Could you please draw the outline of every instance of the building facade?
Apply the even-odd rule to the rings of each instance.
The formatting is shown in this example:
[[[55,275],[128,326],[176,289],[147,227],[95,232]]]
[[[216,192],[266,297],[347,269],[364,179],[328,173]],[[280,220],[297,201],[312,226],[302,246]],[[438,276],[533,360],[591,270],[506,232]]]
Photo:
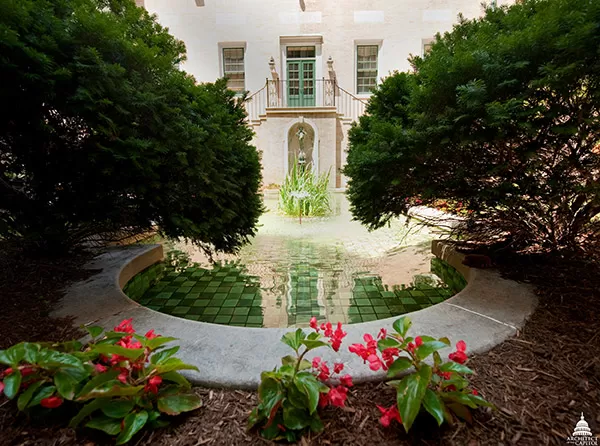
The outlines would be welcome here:
[[[247,103],[248,121],[255,133],[255,144],[262,153],[264,185],[280,184],[300,151],[299,136],[303,141],[306,159],[317,172],[331,172],[330,187],[335,188],[345,187],[345,179],[340,172],[345,163],[348,131],[352,123],[363,113],[372,87],[391,72],[410,70],[408,55],[422,55],[436,34],[451,30],[460,13],[467,18],[479,17],[483,12],[481,0],[137,0],[178,38],[186,43],[187,61],[180,67],[194,76],[198,82],[210,82],[227,75],[231,89],[249,92],[250,99]],[[506,4],[511,0],[497,0],[496,4]]]

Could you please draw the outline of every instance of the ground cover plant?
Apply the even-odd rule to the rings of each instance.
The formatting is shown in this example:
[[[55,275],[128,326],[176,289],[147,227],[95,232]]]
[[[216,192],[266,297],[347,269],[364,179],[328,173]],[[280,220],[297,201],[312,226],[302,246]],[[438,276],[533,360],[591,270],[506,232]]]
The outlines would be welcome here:
[[[198,370],[195,366],[186,364],[174,356],[179,351],[179,346],[165,347],[176,338],[158,336],[152,329],[143,336],[136,334],[129,319],[122,322],[112,331],[105,332],[99,327],[87,327],[92,339],[84,345],[78,341],[59,343],[37,343],[23,342],[0,351],[0,364],[7,366],[0,374],[0,392],[9,399],[15,400],[18,409],[29,414],[64,409],[64,416],[75,414],[68,425],[74,428],[84,423],[86,427],[99,430],[116,437],[116,444],[125,444],[145,426],[156,428],[168,424],[165,415],[170,416],[193,410],[201,406],[201,399],[190,390],[191,384],[177,371],[182,370]]]
[[[400,422],[408,433],[420,412],[427,412],[433,417],[439,426],[446,422],[452,424],[456,416],[472,423],[472,416],[469,408],[474,409],[481,407],[493,407],[473,389],[465,375],[472,374],[472,370],[464,365],[467,360],[465,341],[459,341],[456,345],[456,351],[449,355],[450,361],[444,362],[439,353],[440,349],[450,346],[450,341],[446,338],[435,339],[428,336],[418,336],[414,338],[407,335],[412,323],[407,316],[395,321],[393,325],[395,332],[388,332],[382,328],[376,339],[368,333],[364,335],[365,344],[352,344],[349,350],[362,358],[373,371],[386,370],[388,378],[397,378],[386,383],[397,390],[397,402],[388,408],[378,405],[382,415],[380,421],[382,425],[388,427],[394,421]],[[425,361],[432,357],[432,365]],[[413,367],[415,371],[409,372]]]
[[[599,136],[600,132],[600,36],[597,25],[600,21],[600,2],[572,0],[525,0],[509,7],[487,8],[484,18],[460,21],[451,32],[437,36],[431,50],[423,57],[412,57],[413,72],[392,74],[375,90],[367,108],[367,113],[350,132],[348,162],[345,172],[350,178],[348,193],[355,217],[372,228],[380,227],[415,204],[434,205],[442,201],[462,203],[466,223],[459,228],[471,237],[504,239],[514,247],[548,250],[577,249],[581,236],[596,232],[597,228],[592,219],[600,210],[599,178],[600,164]]]
[[[318,357],[313,358],[312,362],[305,359],[306,354],[317,348],[326,347],[339,351],[343,339],[346,335],[339,322],[335,330],[329,322],[318,325],[314,316],[309,323],[314,331],[308,335],[300,328],[283,336],[281,341],[294,350],[295,356],[288,355],[282,359],[282,366],[272,371],[266,371],[261,374],[261,381],[258,392],[259,403],[249,417],[248,429],[258,427],[261,435],[270,440],[298,441],[307,430],[316,433],[323,431],[324,427],[318,409],[328,406],[344,407],[349,389],[353,384],[350,375],[340,375],[344,368],[343,363],[335,363],[332,368]],[[327,382],[337,376],[340,382],[337,386]]]
[[[165,236],[186,238],[206,248],[233,252],[252,235],[263,205],[258,190],[261,180],[258,150],[249,144],[253,134],[245,124],[244,106],[226,86],[225,80],[199,85],[177,65],[185,59],[185,47],[142,8],[137,8],[132,0],[0,0],[0,69],[3,74],[0,99],[11,106],[2,108],[0,123],[0,237],[50,251],[67,249],[94,235],[95,240],[146,230],[156,225]]]
[[[329,187],[330,172],[318,174],[309,166],[300,165],[296,159],[290,171],[284,180],[279,190],[279,208],[284,214],[294,216],[325,216],[331,213],[331,209]]]

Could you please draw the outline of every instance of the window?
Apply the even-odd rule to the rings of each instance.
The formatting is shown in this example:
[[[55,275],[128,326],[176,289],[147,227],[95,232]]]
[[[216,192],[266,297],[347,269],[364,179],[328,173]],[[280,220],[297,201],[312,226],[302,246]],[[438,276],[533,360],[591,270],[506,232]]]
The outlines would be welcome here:
[[[244,92],[245,88],[244,50],[244,48],[223,48],[223,75],[228,78],[228,88],[238,93]]]
[[[309,58],[315,58],[316,51],[314,46],[299,46],[295,47],[289,46],[287,49],[287,59],[298,58],[302,59]]]
[[[435,41],[436,40],[432,38],[428,38],[426,39],[422,39],[422,55],[424,56],[431,51],[431,49]]]
[[[358,94],[368,94],[377,85],[378,65],[378,51],[379,47],[376,45],[359,45],[357,48],[357,88],[356,90]]]

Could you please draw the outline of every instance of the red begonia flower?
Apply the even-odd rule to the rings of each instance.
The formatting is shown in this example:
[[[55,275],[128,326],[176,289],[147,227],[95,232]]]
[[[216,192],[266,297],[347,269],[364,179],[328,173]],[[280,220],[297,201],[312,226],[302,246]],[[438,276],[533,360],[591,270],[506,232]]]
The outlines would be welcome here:
[[[316,331],[318,332],[319,331],[319,327],[318,326],[316,317],[312,317],[310,321],[310,327]]]
[[[367,358],[368,363],[369,361],[369,366],[371,370],[376,371],[383,367],[384,369],[388,369],[387,368],[380,359],[377,355],[373,354]]]
[[[479,395],[477,390],[475,389],[473,389],[472,392],[472,394],[476,396]]]
[[[440,372],[442,371],[436,373],[445,380],[449,380],[451,377],[451,372]]]
[[[318,406],[322,408],[327,406],[329,402],[329,398],[327,393],[320,393],[319,395],[319,399]]]
[[[108,369],[109,368],[101,364],[95,364],[94,367],[97,373],[103,373],[107,371]]]
[[[462,351],[455,351],[457,352],[450,353],[448,357],[449,357],[449,359],[455,362],[460,364],[464,364],[468,358],[466,354]]]
[[[338,322],[336,329],[330,336],[329,334],[330,340],[330,342],[334,351],[338,352],[342,342],[342,340],[347,334],[347,333],[343,331],[341,322]]]
[[[45,398],[40,401],[40,405],[45,408],[49,408],[51,409],[59,407],[63,403],[63,399],[57,396],[50,396],[52,397]]]
[[[326,337],[330,337],[333,335],[333,331],[331,322],[329,322],[321,324],[321,328],[324,332],[324,334]]]
[[[399,349],[397,348],[389,347],[391,348],[387,348],[382,351],[382,358],[384,361],[388,369],[395,360],[394,356],[398,356],[399,354]]]
[[[414,352],[414,351],[416,347],[414,343],[410,342],[409,342],[407,346],[408,347],[406,347],[409,352]]]
[[[27,376],[35,373],[35,369],[33,367],[29,366],[24,366],[24,367],[20,369],[20,370],[22,377],[26,377]]]
[[[340,378],[340,382],[343,386],[348,387],[352,387],[353,385],[352,379],[350,375],[348,373]]]
[[[457,351],[461,352],[465,352],[466,350],[466,343],[462,340],[461,340],[457,342],[456,347]]]
[[[317,378],[322,381],[329,379],[330,375],[330,371],[326,363],[323,360],[319,366],[319,372],[320,372]]]
[[[320,361],[321,363],[321,358],[319,357],[314,357],[312,361],[312,367],[316,369],[320,368],[319,367]]]
[[[13,371],[13,369],[9,367],[9,368],[6,369],[3,373],[4,376],[6,376],[12,373]]]
[[[366,361],[368,357],[371,354],[364,345],[360,344],[356,343],[358,344],[352,344],[349,348],[349,352],[354,353],[359,356],[364,360]]]
[[[2,394],[5,387],[4,383],[0,381],[0,394]]]
[[[347,398],[348,389],[342,386],[336,386],[338,387],[331,388],[328,394],[329,400],[332,405],[338,407],[343,407]]]
[[[161,336],[154,333],[154,329],[151,330],[149,330],[145,335],[146,338],[149,339],[153,339],[158,337]]]
[[[148,392],[153,392],[151,393],[157,394],[158,392],[158,387],[162,382],[162,377],[158,376],[153,376],[153,377],[149,379],[146,385],[144,390]]]
[[[379,333],[378,334],[377,338],[380,339],[385,339],[387,336],[387,330],[385,328],[381,328]]]
[[[343,370],[344,366],[344,364],[342,363],[334,363],[334,373],[338,374],[339,373]]]
[[[123,371],[118,375],[117,379],[124,384],[128,384],[127,383],[128,374],[127,371]]]
[[[443,390],[449,392],[453,392],[457,390],[455,386],[454,385],[450,385],[448,386]]]
[[[135,333],[135,331],[132,326],[132,322],[133,318],[123,320],[118,326],[114,327],[114,331],[117,332],[122,332],[131,334]]]
[[[415,339],[415,341],[416,347],[420,347],[423,343],[422,338],[419,336],[418,335]]]
[[[382,414],[380,419],[380,423],[385,427],[389,427],[392,421],[395,420],[399,423],[403,423],[402,422],[398,409],[396,405],[387,408],[377,405],[377,409],[378,408]]]

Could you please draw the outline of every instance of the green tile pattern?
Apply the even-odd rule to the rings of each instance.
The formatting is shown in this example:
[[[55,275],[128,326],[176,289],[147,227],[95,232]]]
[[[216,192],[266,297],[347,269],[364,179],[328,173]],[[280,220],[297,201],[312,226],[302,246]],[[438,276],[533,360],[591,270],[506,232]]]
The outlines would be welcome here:
[[[358,323],[396,316],[423,309],[441,302],[450,297],[466,285],[464,278],[453,268],[439,259],[432,259],[432,271],[445,279],[444,283],[431,274],[415,276],[412,284],[389,287],[377,276],[362,274],[354,274],[352,289],[348,291],[337,291],[336,283],[323,283],[323,276],[316,266],[298,260],[285,274],[287,278],[286,287],[261,288],[259,278],[246,274],[246,267],[237,263],[226,263],[214,264],[212,268],[202,268],[170,253],[166,262],[153,265],[132,278],[123,289],[128,296],[151,309],[175,316],[197,321],[248,327],[279,326],[307,326],[312,316],[316,316],[319,321]],[[268,312],[269,320],[264,321]]]

